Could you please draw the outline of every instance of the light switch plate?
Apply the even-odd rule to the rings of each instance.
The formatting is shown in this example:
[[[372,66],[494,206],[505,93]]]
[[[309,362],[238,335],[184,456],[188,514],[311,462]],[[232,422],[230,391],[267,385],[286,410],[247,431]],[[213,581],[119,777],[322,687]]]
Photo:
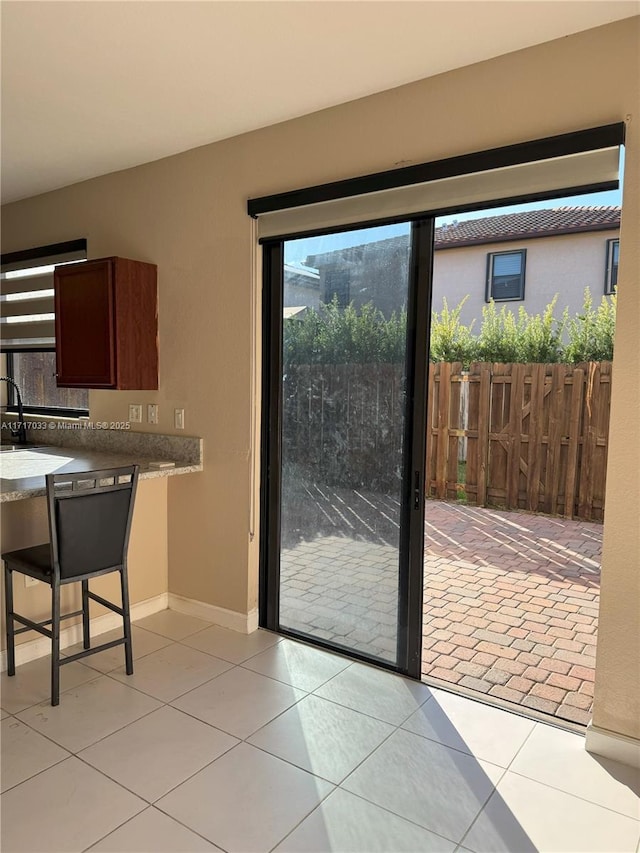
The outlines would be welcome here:
[[[184,409],[180,409],[176,408],[174,411],[174,424],[176,429],[184,429]]]
[[[134,423],[142,423],[142,404],[129,404],[129,422]]]
[[[149,424],[158,424],[158,404],[147,404],[147,420]]]

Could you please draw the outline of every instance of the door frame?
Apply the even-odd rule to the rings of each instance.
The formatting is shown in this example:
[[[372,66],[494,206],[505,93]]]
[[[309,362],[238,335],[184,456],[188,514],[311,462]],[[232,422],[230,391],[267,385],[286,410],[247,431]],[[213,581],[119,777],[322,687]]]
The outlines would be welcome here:
[[[426,427],[429,340],[435,218],[430,216],[411,221],[409,266],[408,281],[405,420],[403,473],[401,487],[402,500],[399,545],[397,644],[396,662],[392,663],[345,648],[315,637],[281,627],[279,621],[281,524],[282,400],[282,339],[284,247],[285,237],[263,241],[262,341],[263,347],[261,445],[259,623],[261,627],[310,642],[316,645],[420,679],[421,669],[426,443]],[[369,224],[356,224],[335,231],[356,230]],[[300,234],[295,239],[313,235]]]

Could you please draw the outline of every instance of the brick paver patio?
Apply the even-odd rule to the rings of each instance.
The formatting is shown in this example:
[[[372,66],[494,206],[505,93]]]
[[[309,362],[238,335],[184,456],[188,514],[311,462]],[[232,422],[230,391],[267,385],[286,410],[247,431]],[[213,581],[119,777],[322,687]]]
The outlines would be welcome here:
[[[423,674],[582,724],[589,722],[593,693],[602,532],[600,524],[436,502],[427,503],[423,645]]]
[[[423,675],[582,724],[589,722],[593,691],[602,525],[429,500],[426,510]],[[391,496],[303,484],[294,506],[285,514],[281,575],[281,622],[283,626],[389,660],[395,659],[397,599],[397,554],[399,506]],[[310,529],[316,534],[314,539],[303,538]]]

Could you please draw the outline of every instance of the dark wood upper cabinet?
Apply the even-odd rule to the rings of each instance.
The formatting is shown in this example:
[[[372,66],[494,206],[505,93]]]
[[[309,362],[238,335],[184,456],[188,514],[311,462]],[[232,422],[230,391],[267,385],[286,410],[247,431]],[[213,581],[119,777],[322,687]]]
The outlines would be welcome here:
[[[157,267],[152,264],[115,257],[57,267],[54,274],[57,378],[57,386],[127,390],[156,390],[158,386],[157,306]]]

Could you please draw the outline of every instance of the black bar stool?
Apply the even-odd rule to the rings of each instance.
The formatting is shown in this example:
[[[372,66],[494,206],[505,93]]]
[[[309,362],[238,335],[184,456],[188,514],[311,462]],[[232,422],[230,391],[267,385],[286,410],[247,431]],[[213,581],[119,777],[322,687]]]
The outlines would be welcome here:
[[[50,542],[1,554],[5,564],[5,596],[8,675],[15,676],[15,635],[32,630],[50,638],[52,642],[51,705],[59,705],[59,666],[121,644],[125,646],[126,674],[133,674],[133,666],[127,568],[127,556],[132,516],[139,470],[137,465],[69,474],[50,474],[46,479]],[[52,586],[52,619],[41,622],[35,622],[13,611],[13,571],[25,574]],[[89,617],[89,599],[121,615],[125,626],[123,638],[91,648]],[[83,623],[83,651],[60,659],[60,620],[80,615]],[[120,607],[89,591],[89,579],[115,571],[120,571],[122,603]],[[60,590],[62,585],[80,581],[82,589],[82,610],[60,614]],[[14,621],[24,626],[16,631]]]

